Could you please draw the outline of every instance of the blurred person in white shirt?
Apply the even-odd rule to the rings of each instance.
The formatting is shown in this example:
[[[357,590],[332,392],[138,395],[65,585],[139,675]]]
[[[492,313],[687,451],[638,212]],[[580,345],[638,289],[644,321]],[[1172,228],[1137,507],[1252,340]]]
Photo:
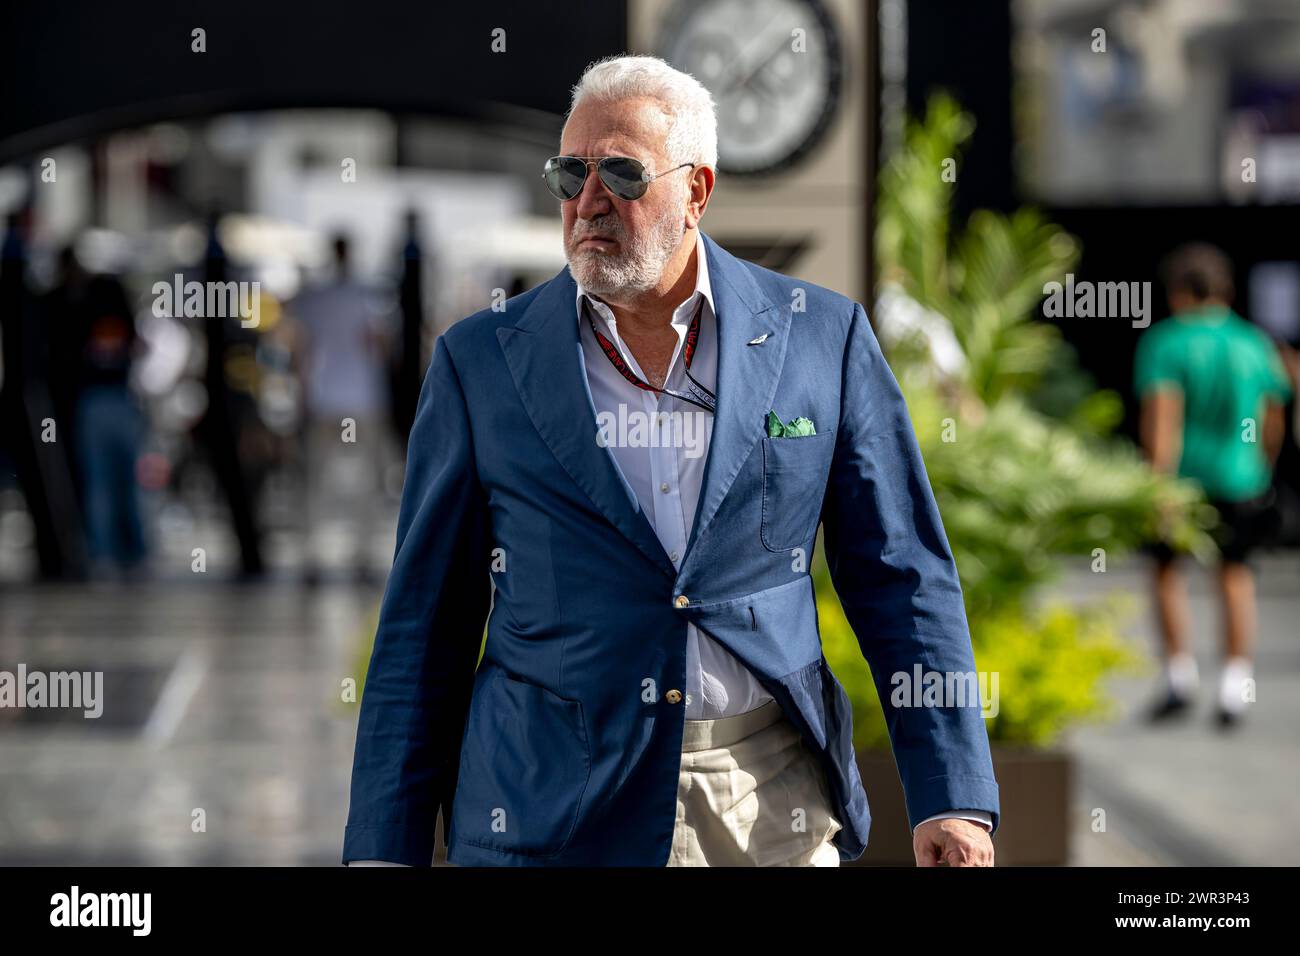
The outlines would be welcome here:
[[[371,551],[384,497],[384,469],[387,463],[390,398],[386,369],[391,337],[386,321],[392,313],[379,289],[353,277],[349,238],[339,233],[332,240],[335,273],[330,281],[308,287],[289,304],[302,334],[304,405],[303,460],[305,481],[304,510],[304,580],[315,585],[327,560],[328,533],[340,525],[348,530],[353,571],[360,580],[374,579]]]

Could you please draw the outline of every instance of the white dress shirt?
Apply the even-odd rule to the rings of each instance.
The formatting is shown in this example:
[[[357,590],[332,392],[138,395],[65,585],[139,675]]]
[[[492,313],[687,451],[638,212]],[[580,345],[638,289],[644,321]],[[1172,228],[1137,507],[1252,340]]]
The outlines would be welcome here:
[[[578,284],[576,301],[584,376],[597,423],[628,422],[626,429],[610,428],[607,447],[628,491],[647,516],[674,567],[681,567],[701,491],[714,415],[688,402],[635,386],[620,374],[597,343],[587,318],[587,308],[632,371],[644,381],[648,381],[636,359],[619,336],[617,320],[609,307]],[[730,651],[688,622],[687,629],[687,685],[684,697],[686,719],[717,719],[746,713],[773,699],[754,676]],[[678,339],[664,385],[673,391],[689,394],[682,352],[686,334],[697,307],[702,306],[701,329],[689,372],[697,381],[716,394],[717,364],[717,327],[704,244],[697,231],[695,291],[673,311],[671,322]],[[982,810],[942,812],[926,820],[957,816],[991,827],[991,816]],[[630,427],[638,419],[646,429]]]
[[[617,320],[608,306],[578,285],[576,304],[585,375],[597,421],[642,421],[651,431],[627,428],[624,442],[611,430],[608,448],[624,480],[655,531],[673,566],[681,566],[701,492],[713,420],[712,413],[677,398],[638,388],[622,376],[604,354],[591,329],[586,308],[638,378],[649,380],[619,335]],[[746,667],[726,648],[687,623],[686,719],[716,719],[745,713],[773,699]],[[717,363],[716,324],[704,246],[697,234],[696,290],[675,309],[671,321],[678,340],[664,385],[671,390],[690,394],[682,352],[686,334],[698,307],[702,306],[700,335],[692,358],[691,373],[699,383],[716,393]]]

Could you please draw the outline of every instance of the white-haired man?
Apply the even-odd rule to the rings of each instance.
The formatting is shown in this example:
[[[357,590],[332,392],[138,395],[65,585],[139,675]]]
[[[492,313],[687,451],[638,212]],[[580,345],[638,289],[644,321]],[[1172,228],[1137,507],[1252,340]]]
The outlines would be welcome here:
[[[716,127],[711,96],[696,80],[651,57],[616,57],[593,64],[576,85],[558,156],[544,166],[545,183],[561,202],[567,268],[541,286],[461,321],[439,340],[412,431],[394,564],[383,604],[359,722],[343,860],[429,865],[440,807],[450,863],[470,865],[834,865],[862,854],[871,818],[853,755],[850,702],[821,653],[808,561],[821,523],[831,575],[885,701],[893,674],[975,672],[959,583],[902,399],[859,303],[732,258],[698,228],[715,185]],[[978,700],[957,706],[888,707],[887,717],[921,864],[990,865],[999,806]]]

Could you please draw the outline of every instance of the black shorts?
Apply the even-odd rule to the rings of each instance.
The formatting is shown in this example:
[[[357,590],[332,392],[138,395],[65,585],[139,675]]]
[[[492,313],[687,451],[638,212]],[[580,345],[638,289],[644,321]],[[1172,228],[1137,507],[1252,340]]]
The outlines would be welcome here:
[[[1219,514],[1220,524],[1209,532],[1218,545],[1223,563],[1245,563],[1251,554],[1267,537],[1273,516],[1274,493],[1271,489],[1256,498],[1238,501],[1210,498],[1209,502]],[[1171,563],[1178,554],[1164,542],[1155,542],[1144,549],[1162,564]]]

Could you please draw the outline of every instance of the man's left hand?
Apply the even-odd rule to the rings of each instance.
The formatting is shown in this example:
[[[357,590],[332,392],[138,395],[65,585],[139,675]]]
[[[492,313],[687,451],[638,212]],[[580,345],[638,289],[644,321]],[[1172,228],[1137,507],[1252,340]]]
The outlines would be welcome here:
[[[994,849],[989,832],[982,826],[971,821],[958,818],[946,818],[926,822],[916,828],[913,839],[913,846],[917,865],[924,867],[945,865],[957,867],[990,867],[994,865]]]

